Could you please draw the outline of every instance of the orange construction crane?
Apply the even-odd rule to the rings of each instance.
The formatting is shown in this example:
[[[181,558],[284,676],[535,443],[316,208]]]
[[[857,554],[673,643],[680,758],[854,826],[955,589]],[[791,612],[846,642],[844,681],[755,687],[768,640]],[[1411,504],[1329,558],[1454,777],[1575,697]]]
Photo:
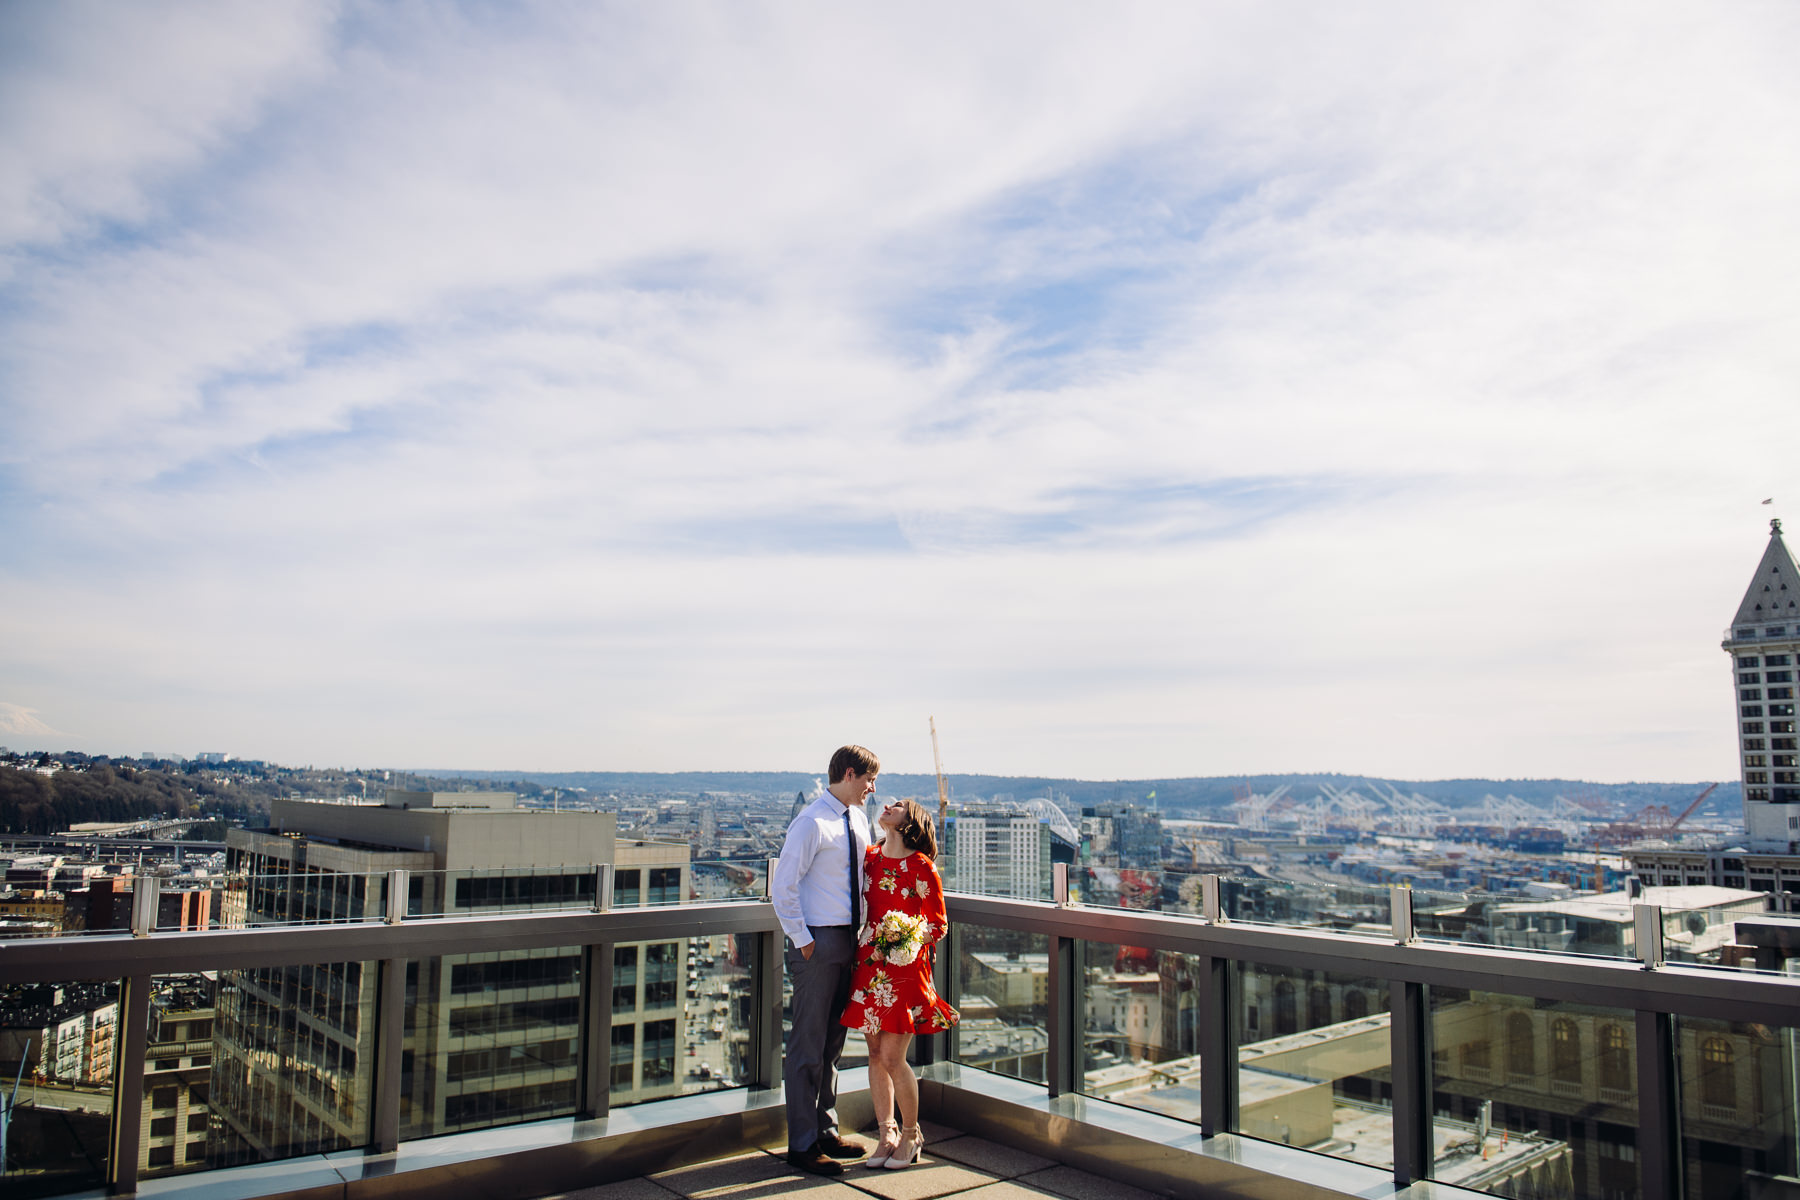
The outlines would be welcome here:
[[[1666,828],[1666,832],[1671,834],[1690,816],[1694,813],[1719,785],[1717,782],[1706,787],[1688,806],[1682,813],[1671,821]]]
[[[940,837],[944,835],[948,804],[948,791],[946,778],[943,771],[934,717],[928,716],[928,722],[932,741],[938,798],[937,830]]]
[[[1715,783],[1706,788],[1678,815],[1674,815],[1666,805],[1658,804],[1647,805],[1637,813],[1623,820],[1600,826],[1595,831],[1595,843],[1615,845],[1643,838],[1666,838],[1672,836],[1683,822],[1697,810],[1719,785]]]

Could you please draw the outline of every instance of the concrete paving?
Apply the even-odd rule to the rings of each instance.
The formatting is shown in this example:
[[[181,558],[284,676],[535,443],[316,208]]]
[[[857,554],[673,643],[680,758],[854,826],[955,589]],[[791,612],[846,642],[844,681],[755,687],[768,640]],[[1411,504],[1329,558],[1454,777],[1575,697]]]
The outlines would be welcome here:
[[[1155,1200],[1150,1194],[991,1141],[925,1122],[926,1147],[918,1162],[904,1170],[871,1169],[850,1161],[841,1177],[817,1177],[791,1168],[780,1152],[754,1151],[704,1164],[541,1198],[547,1200],[760,1200],[770,1197],[805,1197],[809,1200],[937,1200],[942,1196],[966,1200]]]

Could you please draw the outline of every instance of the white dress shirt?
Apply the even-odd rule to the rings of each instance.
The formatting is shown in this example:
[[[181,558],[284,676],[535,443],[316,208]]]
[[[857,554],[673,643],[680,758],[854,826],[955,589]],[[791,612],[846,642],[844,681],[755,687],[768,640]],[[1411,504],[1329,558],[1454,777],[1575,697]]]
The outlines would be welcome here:
[[[847,808],[827,790],[805,807],[790,826],[770,886],[772,904],[785,934],[795,946],[803,946],[815,940],[808,926],[842,926],[851,923],[851,870],[860,889],[862,876],[860,856],[870,840],[869,822],[860,804]],[[854,842],[846,842],[844,815],[848,810]]]

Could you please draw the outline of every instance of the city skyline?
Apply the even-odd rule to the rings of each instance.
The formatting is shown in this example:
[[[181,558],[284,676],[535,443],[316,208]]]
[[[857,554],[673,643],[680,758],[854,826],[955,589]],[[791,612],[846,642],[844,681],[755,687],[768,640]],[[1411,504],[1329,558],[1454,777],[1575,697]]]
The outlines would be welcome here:
[[[1724,780],[1738,775],[1731,662],[1718,646],[1766,542],[1768,517],[1793,516],[1800,355],[1781,315],[1800,302],[1800,91],[1785,60],[1800,14],[1783,5],[1313,11],[1003,6],[867,13],[822,6],[623,9],[68,4],[0,11],[0,446],[0,745],[491,770],[816,770],[841,741],[870,744],[893,772],[929,773],[934,715],[949,772],[1117,779],[1329,771],[1400,779]]]

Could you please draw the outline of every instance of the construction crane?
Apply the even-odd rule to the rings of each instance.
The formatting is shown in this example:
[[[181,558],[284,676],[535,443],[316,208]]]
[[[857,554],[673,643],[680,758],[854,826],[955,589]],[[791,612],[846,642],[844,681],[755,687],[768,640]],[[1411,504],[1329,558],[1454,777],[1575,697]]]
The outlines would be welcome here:
[[[1678,815],[1673,815],[1667,806],[1659,804],[1648,805],[1631,817],[1599,827],[1594,832],[1596,844],[1620,844],[1645,838],[1667,838],[1673,836],[1681,824],[1699,808],[1719,785],[1715,783],[1706,788]]]
[[[934,717],[928,715],[928,720],[933,750],[938,800],[937,828],[941,837],[946,828],[945,824],[948,806],[948,790],[946,778],[943,771]]]
[[[1671,836],[1686,819],[1694,813],[1719,785],[1714,783],[1701,792],[1679,815],[1666,820],[1666,824],[1652,827],[1648,819],[1644,821],[1650,833],[1655,836]],[[1668,818],[1668,809],[1663,806],[1651,806],[1644,809],[1644,816],[1648,818],[1656,808],[1662,809],[1658,815]]]

